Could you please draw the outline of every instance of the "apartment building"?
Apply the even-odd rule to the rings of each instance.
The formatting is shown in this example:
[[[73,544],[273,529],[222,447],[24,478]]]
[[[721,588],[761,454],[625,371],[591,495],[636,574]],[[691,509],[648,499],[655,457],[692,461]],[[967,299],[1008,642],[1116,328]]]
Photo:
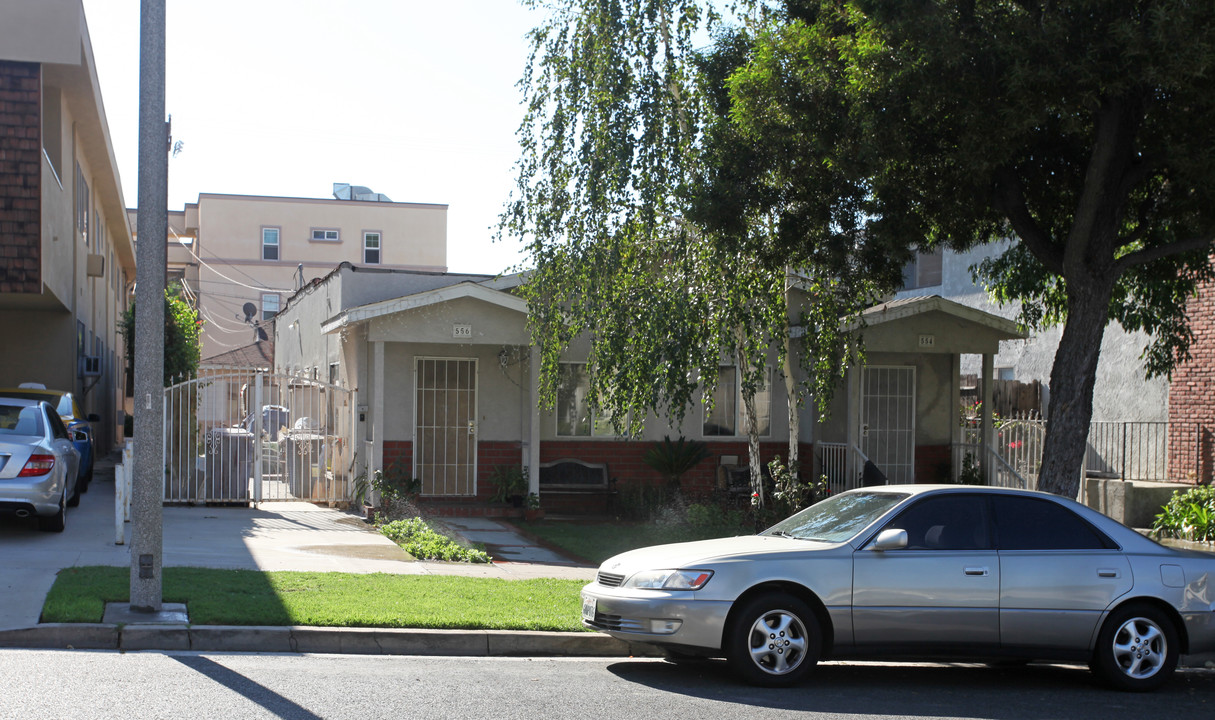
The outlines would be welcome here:
[[[101,95],[89,34],[80,0],[43,0],[0,4],[0,332],[7,340],[0,349],[0,387],[38,381],[50,388],[76,392],[86,413],[98,413],[103,420],[95,426],[96,443],[103,453],[121,438],[124,372],[123,342],[118,330],[135,270],[132,236]]]
[[[431,272],[446,272],[447,205],[394,202],[364,187],[336,183],[331,198],[298,198],[203,193],[197,201],[169,214],[168,261],[169,281],[179,280],[199,310],[203,321],[202,354],[203,362],[273,336],[270,323],[293,293],[314,279],[324,277],[342,262],[377,268]]]

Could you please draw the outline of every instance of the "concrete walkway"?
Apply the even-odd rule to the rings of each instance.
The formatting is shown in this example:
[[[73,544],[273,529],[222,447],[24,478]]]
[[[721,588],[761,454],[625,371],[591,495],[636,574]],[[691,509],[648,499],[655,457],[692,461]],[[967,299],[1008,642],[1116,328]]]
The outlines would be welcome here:
[[[163,563],[167,568],[179,566],[302,571],[472,576],[517,579],[549,577],[590,581],[596,570],[534,543],[508,523],[480,518],[444,519],[444,523],[473,542],[483,542],[496,560],[492,565],[417,561],[353,514],[306,503],[264,503],[259,507],[164,507]],[[23,637],[38,645],[65,646],[76,632],[77,647],[109,646],[110,640],[96,641],[98,631],[107,638],[120,633],[112,624],[87,628],[38,626],[42,605],[58,571],[66,567],[93,565],[130,566],[130,523],[126,524],[124,545],[115,544],[113,460],[98,460],[94,480],[78,507],[68,509],[66,530],[59,534],[38,532],[36,521],[0,518],[0,632],[1,644],[20,645]],[[291,628],[272,631],[262,628],[259,637],[291,635]],[[294,629],[296,635],[314,638],[323,629]],[[375,631],[345,632],[368,643]],[[331,648],[337,641],[330,637],[322,645]],[[178,644],[183,630],[179,627],[173,636]],[[232,631],[222,635],[231,643]]]

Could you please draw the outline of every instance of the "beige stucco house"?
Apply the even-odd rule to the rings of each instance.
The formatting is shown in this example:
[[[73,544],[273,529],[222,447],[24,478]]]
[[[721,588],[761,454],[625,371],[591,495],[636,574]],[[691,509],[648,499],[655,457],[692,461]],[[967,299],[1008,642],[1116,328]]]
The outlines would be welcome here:
[[[169,281],[180,280],[205,321],[201,338],[204,365],[214,356],[228,353],[270,334],[270,322],[293,293],[305,284],[328,273],[340,262],[376,267],[431,272],[446,272],[446,205],[392,202],[384,196],[361,187],[335,183],[333,199],[230,195],[206,193],[169,216],[168,259]]]
[[[103,453],[121,437],[124,362],[119,322],[127,303],[128,284],[134,280],[134,255],[132,239],[81,0],[0,3],[0,332],[7,339],[0,351],[0,387],[32,382],[77,393],[85,412],[103,418],[95,427],[96,442]]]
[[[680,427],[663,418],[649,417],[642,437],[620,437],[587,405],[582,377],[587,348],[574,343],[554,409],[539,407],[537,358],[529,340],[526,303],[514,293],[521,279],[376,269],[344,263],[291,297],[280,312],[275,330],[275,371],[332,381],[354,390],[354,447],[360,472],[399,465],[422,482],[422,500],[432,503],[481,503],[494,492],[489,480],[497,466],[526,466],[530,490],[540,493],[546,507],[574,511],[592,506],[584,484],[602,478],[602,491],[661,480],[641,459],[654,441],[680,435],[707,443],[712,457],[683,479],[684,488],[709,491],[723,476],[718,467],[746,464],[748,452],[734,368],[724,361],[713,409],[697,401]],[[1022,336],[1012,322],[936,297],[877,305],[853,331],[863,333],[868,350],[866,365],[853,367],[836,397],[829,421],[818,424],[804,412],[797,440],[802,458],[843,486],[856,483],[866,458],[877,464],[890,481],[927,482],[957,477],[949,459],[961,439],[957,416],[960,353],[982,354],[989,374],[999,341]],[[772,381],[757,396],[763,462],[787,452],[790,429],[784,408],[788,406],[774,351],[770,363]],[[551,470],[571,460],[591,473],[554,475]]]

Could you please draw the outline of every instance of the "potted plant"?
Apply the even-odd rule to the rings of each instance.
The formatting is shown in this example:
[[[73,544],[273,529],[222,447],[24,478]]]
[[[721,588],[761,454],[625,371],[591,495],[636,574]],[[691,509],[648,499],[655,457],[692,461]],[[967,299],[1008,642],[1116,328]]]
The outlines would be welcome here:
[[[522,507],[528,488],[526,469],[518,465],[499,465],[494,468],[489,479],[495,490],[494,494],[490,499],[494,502],[508,503],[515,507]]]
[[[645,464],[661,475],[670,491],[679,492],[681,485],[681,477],[711,455],[706,444],[695,440],[689,440],[681,436],[677,441],[672,441],[669,436],[664,436],[663,441],[652,444],[643,457]]]
[[[545,510],[541,507],[540,498],[537,493],[529,493],[526,498],[526,503],[524,519],[529,522],[539,521],[545,517]]]

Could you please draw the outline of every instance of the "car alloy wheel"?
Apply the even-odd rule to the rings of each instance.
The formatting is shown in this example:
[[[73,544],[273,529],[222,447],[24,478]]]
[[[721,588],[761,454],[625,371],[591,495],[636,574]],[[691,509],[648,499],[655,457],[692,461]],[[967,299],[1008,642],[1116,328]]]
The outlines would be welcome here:
[[[730,640],[727,652],[732,667],[750,683],[767,686],[782,686],[793,685],[805,678],[817,663],[822,645],[821,631],[817,619],[806,603],[794,596],[786,593],[774,593],[753,598],[737,611],[730,633]]]
[[[1144,691],[1156,689],[1169,679],[1175,669],[1178,657],[1178,636],[1173,622],[1162,612],[1153,606],[1136,604],[1119,609],[1110,615],[1100,633],[1093,669],[1112,685],[1120,689],[1132,691]]]

